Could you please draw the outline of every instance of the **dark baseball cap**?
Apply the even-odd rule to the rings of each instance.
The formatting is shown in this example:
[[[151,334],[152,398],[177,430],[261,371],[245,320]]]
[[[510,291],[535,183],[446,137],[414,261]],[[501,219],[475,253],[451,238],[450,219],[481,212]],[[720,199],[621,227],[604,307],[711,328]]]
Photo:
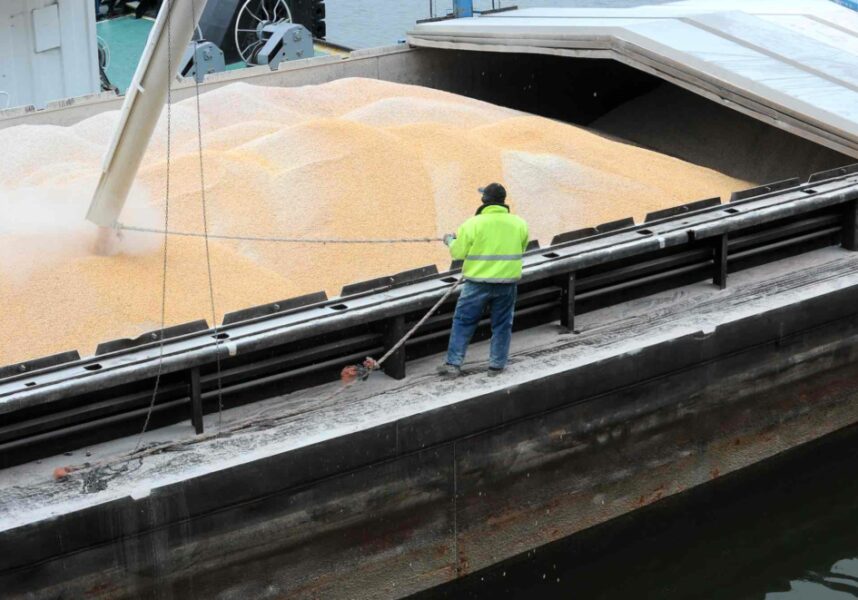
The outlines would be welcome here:
[[[482,202],[486,204],[499,204],[504,202],[507,194],[504,186],[498,183],[491,183],[488,185],[477,190],[482,194]]]

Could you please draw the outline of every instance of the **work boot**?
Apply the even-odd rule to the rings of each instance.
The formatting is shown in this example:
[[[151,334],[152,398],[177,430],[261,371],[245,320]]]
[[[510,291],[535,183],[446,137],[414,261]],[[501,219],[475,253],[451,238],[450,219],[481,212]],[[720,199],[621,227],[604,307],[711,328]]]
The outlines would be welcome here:
[[[438,374],[450,378],[454,378],[460,376],[462,373],[461,369],[459,366],[446,363],[439,366],[437,369]]]
[[[488,372],[488,376],[493,377],[497,376],[503,373],[504,369],[502,368],[489,367]]]

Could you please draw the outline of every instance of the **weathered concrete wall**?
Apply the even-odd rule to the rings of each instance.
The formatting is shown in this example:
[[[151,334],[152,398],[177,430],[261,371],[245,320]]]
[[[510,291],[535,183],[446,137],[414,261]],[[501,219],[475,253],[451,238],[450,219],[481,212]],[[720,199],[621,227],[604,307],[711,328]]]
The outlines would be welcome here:
[[[641,349],[332,440],[161,488],[138,500],[129,497],[5,532],[0,538],[0,586],[9,597],[174,598],[357,598],[398,597],[444,582],[682,491],[858,421],[858,285],[741,319],[706,332],[678,337]]]

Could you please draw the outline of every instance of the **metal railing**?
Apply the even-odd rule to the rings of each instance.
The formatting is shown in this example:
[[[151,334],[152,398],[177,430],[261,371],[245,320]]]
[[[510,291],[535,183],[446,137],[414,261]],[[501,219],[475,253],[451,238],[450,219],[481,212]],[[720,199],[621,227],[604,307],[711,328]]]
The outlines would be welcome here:
[[[851,250],[858,249],[858,164],[813,175],[807,183],[790,180],[735,193],[728,204],[712,198],[649,214],[641,225],[628,218],[555,236],[548,248],[533,244],[524,258],[524,270],[516,311],[517,330],[559,320],[561,326],[574,331],[576,315],[663,290],[709,279],[723,289],[731,272],[838,243]],[[320,292],[227,314],[217,333],[219,340],[216,351],[214,332],[204,320],[165,329],[162,382],[154,404],[151,428],[190,419],[198,432],[202,431],[202,415],[217,410],[215,362],[220,359],[223,400],[226,408],[334,381],[344,365],[382,354],[461,276],[457,268],[440,274],[434,265],[346,286],[341,296],[332,299]],[[160,330],[133,339],[115,340],[100,344],[95,356],[82,358],[76,352],[0,367],[0,468],[139,432],[148,407],[158,366]],[[384,364],[387,375],[404,378],[408,361],[440,352],[446,347],[456,295]],[[477,330],[477,340],[490,334],[487,320]]]

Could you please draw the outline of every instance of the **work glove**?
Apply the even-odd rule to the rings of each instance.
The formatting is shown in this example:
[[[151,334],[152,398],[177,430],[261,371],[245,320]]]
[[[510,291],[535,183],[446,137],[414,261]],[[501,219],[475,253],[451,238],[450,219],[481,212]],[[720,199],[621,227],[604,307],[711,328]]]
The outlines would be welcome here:
[[[453,242],[456,238],[456,234],[445,234],[442,239],[444,244],[449,247],[451,246]]]

